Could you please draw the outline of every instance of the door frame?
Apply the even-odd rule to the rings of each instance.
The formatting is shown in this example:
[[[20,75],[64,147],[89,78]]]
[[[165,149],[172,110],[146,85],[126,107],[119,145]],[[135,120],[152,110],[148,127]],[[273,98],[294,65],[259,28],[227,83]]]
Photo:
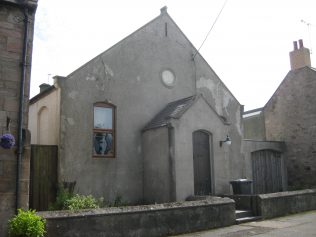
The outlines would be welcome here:
[[[211,186],[211,190],[210,195],[214,195],[215,193],[215,189],[214,170],[214,152],[213,139],[213,135],[210,131],[203,129],[197,129],[192,132],[192,161],[193,179],[193,192],[195,195],[195,191],[194,172],[194,150],[194,133],[197,132],[201,132],[207,134],[209,139],[209,156],[210,172]]]

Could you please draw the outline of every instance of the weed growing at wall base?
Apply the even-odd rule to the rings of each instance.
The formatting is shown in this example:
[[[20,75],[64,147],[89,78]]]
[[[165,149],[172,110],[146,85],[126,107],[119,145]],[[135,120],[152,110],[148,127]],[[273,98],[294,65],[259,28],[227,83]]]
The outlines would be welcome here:
[[[66,209],[73,210],[86,209],[95,208],[99,208],[99,206],[97,200],[92,196],[90,195],[86,196],[77,194],[73,196],[73,197],[66,201]]]
[[[74,194],[60,185],[58,190],[56,199],[55,203],[49,205],[49,209],[50,211],[55,210],[60,210],[67,209],[66,204],[67,206],[66,202],[74,196]]]

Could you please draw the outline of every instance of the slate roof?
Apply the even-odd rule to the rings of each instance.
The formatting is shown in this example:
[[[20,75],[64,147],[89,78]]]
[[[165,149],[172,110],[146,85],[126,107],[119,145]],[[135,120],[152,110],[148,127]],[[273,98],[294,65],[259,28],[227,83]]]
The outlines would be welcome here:
[[[42,98],[49,94],[57,88],[53,85],[49,87],[38,94],[30,99],[29,102],[31,104],[35,103],[36,102]]]
[[[161,111],[147,124],[143,130],[146,130],[160,127],[165,126],[168,124],[168,120],[173,118],[174,119],[179,119],[184,113],[194,102],[197,96],[196,95],[185,98],[170,103]]]
[[[267,107],[270,102],[274,97],[276,93],[278,93],[279,90],[284,82],[288,79],[289,75],[295,72],[298,73],[302,72],[306,70],[309,70],[316,75],[315,72],[316,74],[316,68],[308,66],[304,66],[306,67],[302,67],[294,70],[290,70],[282,81],[277,88],[273,94],[267,102],[263,108],[264,110]]]

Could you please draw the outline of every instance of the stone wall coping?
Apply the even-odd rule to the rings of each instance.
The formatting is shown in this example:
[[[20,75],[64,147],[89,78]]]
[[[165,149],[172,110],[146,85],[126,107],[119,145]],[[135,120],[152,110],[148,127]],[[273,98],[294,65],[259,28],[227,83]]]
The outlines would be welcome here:
[[[190,208],[194,207],[211,206],[216,206],[229,204],[234,203],[234,200],[227,198],[216,197],[212,197],[205,200],[192,201],[176,202],[159,204],[149,205],[132,206],[116,207],[101,208],[91,209],[84,209],[76,211],[67,210],[57,211],[47,211],[37,212],[37,214],[44,218],[49,219],[77,218],[80,218],[90,216],[113,215],[118,215],[130,213],[150,212],[161,211],[165,211],[169,210]]]
[[[278,141],[266,140],[262,140],[248,139],[243,139],[244,142],[255,142],[270,143],[286,143],[283,141]]]
[[[304,189],[306,190],[302,190],[290,191],[282,192],[266,194],[260,194],[257,196],[261,199],[266,199],[277,198],[289,196],[296,196],[308,194],[316,194],[316,189]]]

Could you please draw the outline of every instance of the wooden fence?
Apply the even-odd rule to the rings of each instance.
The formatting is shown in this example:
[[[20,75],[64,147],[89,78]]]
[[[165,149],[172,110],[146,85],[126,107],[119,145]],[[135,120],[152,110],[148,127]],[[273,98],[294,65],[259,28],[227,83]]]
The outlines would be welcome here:
[[[30,186],[30,198],[29,200],[30,208],[40,211],[48,210],[49,204],[54,202],[56,198],[57,184],[57,168],[58,160],[57,162],[58,152],[58,147],[53,145],[31,145],[31,163]]]

